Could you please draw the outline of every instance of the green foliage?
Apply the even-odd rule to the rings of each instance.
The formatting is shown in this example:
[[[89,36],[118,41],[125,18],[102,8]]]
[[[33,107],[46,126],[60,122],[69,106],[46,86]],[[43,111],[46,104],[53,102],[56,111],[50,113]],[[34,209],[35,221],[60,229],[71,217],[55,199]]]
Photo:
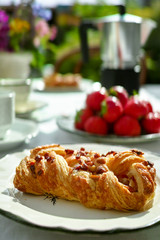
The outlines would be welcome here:
[[[95,56],[93,57],[92,57],[88,63],[84,64],[82,69],[81,73],[83,77],[84,78],[88,79],[92,79],[94,81],[100,81],[100,75],[101,63],[100,56]]]
[[[84,5],[76,3],[73,7],[73,14],[82,18],[92,18],[101,17],[113,14],[116,14],[118,12],[118,8],[116,6],[112,6],[104,4],[104,1],[97,1],[97,4],[93,5],[86,4]]]
[[[101,61],[99,56],[97,53],[97,56],[92,57],[88,63],[82,64],[82,65],[80,69],[80,74],[81,74],[83,78],[90,79],[94,81],[99,81],[100,79],[100,75]],[[81,62],[81,57],[80,53],[69,58],[61,64],[61,66],[59,72],[63,74],[70,73],[74,73],[75,71],[76,65]]]
[[[146,55],[146,61],[147,73],[147,77],[146,82],[149,83],[160,83],[160,40],[159,42],[160,36],[160,15],[158,20],[157,18],[157,27],[154,29],[152,31],[147,41],[143,47],[144,50]]]

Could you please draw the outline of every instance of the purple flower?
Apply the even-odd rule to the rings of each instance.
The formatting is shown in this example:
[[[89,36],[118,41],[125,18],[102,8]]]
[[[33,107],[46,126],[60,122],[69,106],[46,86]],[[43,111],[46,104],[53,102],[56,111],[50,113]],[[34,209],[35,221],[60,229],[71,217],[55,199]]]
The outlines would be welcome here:
[[[1,24],[6,23],[8,23],[9,17],[5,12],[6,11],[0,10],[0,22]]]
[[[48,21],[50,20],[52,16],[52,12],[48,9],[41,9],[39,12],[39,17],[41,17]]]
[[[33,3],[32,6],[33,15],[37,17],[43,18],[43,19],[47,20],[47,21],[51,19],[52,15],[52,14],[51,10],[44,8],[42,8],[40,4],[36,3]]]
[[[8,50],[9,40],[8,31],[9,33],[9,26],[8,22],[9,18],[7,14],[2,10],[0,10],[0,51],[7,50]]]

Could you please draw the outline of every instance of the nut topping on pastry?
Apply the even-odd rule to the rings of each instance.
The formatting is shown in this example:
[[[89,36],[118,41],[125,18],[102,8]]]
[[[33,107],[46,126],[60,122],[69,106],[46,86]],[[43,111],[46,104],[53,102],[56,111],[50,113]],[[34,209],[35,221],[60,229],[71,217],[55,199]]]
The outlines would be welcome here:
[[[111,151],[107,153],[103,154],[93,151],[86,151],[83,147],[80,150],[66,149],[59,145],[51,145],[34,148],[29,155],[24,158],[16,169],[16,174],[14,178],[14,186],[21,191],[38,195],[43,195],[47,194],[69,200],[75,200],[80,202],[87,207],[103,209],[115,209],[124,211],[129,210],[145,210],[152,206],[152,202],[154,197],[156,184],[155,179],[156,172],[153,164],[146,160],[145,160],[143,152],[136,150],[132,150],[120,152]]]

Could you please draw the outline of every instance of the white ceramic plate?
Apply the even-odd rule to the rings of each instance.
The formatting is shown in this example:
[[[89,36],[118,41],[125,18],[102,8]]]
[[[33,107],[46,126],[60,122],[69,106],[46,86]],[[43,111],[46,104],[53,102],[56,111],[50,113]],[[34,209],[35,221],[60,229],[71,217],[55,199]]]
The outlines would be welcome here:
[[[0,151],[4,151],[18,146],[19,145],[24,142],[29,142],[31,138],[36,136],[38,133],[38,128],[36,123],[32,121],[28,120],[25,120],[16,118],[14,123],[12,127],[9,131],[5,137],[5,138],[0,140]]]
[[[92,88],[93,82],[92,80],[86,79],[82,79],[80,82],[79,86],[58,87],[59,86],[55,87],[45,87],[45,85],[43,79],[35,80],[35,85],[34,83],[33,88],[35,91],[46,92],[52,92],[56,93],[57,91],[57,93],[62,92],[79,92],[86,91]],[[39,84],[36,84],[37,83]]]
[[[138,143],[143,142],[154,141],[160,139],[160,133],[152,134],[148,134],[132,137],[123,137],[117,136],[112,134],[104,136],[101,135],[91,134],[84,131],[82,131],[75,129],[74,124],[74,117],[72,116],[61,116],[57,118],[57,124],[59,128],[70,133],[82,136],[83,137],[90,139],[96,142],[105,143],[112,143],[121,144]]]
[[[105,210],[89,209],[77,202],[63,200],[57,199],[54,205],[50,199],[47,199],[43,196],[34,196],[20,192],[14,188],[12,182],[16,167],[22,158],[29,152],[27,151],[8,155],[0,160],[0,212],[5,215],[17,221],[43,228],[66,231],[87,232],[105,232],[117,230],[130,230],[143,228],[152,225],[160,220],[160,163],[160,158],[148,152],[145,152],[145,157],[153,162],[157,171],[157,187],[153,207],[147,211],[141,212],[124,212],[109,210]],[[105,153],[111,150],[119,151],[127,148],[109,145],[93,144],[76,144],[74,145],[65,145],[66,148],[73,148],[78,149],[81,147],[85,147],[87,151],[92,149],[101,153]]]
[[[47,106],[47,103],[36,101],[29,101],[24,104],[21,104],[16,106],[16,114],[19,115],[24,115],[29,114],[37,110]]]

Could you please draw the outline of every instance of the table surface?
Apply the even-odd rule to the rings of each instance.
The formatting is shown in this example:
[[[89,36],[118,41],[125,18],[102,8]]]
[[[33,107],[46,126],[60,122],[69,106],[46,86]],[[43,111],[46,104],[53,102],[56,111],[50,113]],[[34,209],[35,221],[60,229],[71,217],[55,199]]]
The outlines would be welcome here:
[[[84,82],[86,86],[83,91],[71,92],[48,92],[40,91],[42,92],[35,91],[31,92],[30,101],[42,101],[47,103],[49,105],[45,108],[37,111],[37,115],[34,113],[28,116],[36,121],[39,127],[39,132],[37,136],[31,139],[30,143],[23,143],[15,149],[11,149],[4,152],[0,152],[0,159],[7,154],[10,154],[16,152],[20,152],[26,149],[31,149],[37,146],[55,143],[63,144],[76,143],[88,143],[92,141],[83,137],[71,134],[63,131],[58,128],[56,124],[56,117],[62,114],[72,114],[83,106],[85,101],[86,95],[88,92],[95,88],[95,85],[89,84]],[[133,239],[139,240],[148,239],[159,239],[160,233],[160,222],[154,225],[143,229],[131,231],[124,231],[112,233],[98,234],[81,234],[65,233],[59,232],[40,229],[21,224],[13,220],[9,219],[4,216],[0,215],[0,240],[11,240],[40,239],[58,239],[56,240],[66,239],[66,240],[74,237],[78,240],[79,239],[111,239],[115,240],[124,238],[132,240]],[[140,94],[144,97],[149,99],[153,104],[155,109],[158,110],[160,109],[160,85],[143,85],[140,90]],[[128,144],[128,148],[136,148],[153,152],[153,153],[160,154],[160,140],[155,141],[142,143]],[[34,85],[39,84],[37,81]]]

